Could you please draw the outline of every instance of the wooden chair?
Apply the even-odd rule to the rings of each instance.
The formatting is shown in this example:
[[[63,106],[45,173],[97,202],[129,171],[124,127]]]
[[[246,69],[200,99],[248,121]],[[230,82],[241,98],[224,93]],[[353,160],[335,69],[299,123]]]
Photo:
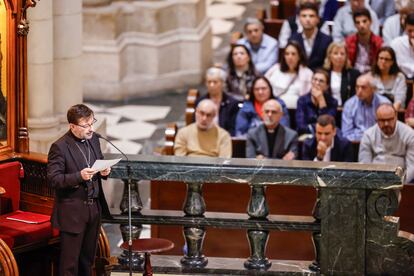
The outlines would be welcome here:
[[[189,89],[186,101],[185,120],[187,125],[191,124],[194,120],[195,106],[196,101],[199,96],[199,91],[196,89]]]

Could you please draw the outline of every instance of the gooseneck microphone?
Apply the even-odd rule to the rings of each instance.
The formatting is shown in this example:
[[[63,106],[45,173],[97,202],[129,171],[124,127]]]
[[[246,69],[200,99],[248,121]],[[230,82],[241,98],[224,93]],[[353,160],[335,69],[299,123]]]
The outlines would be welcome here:
[[[131,202],[131,174],[130,163],[129,159],[126,154],[122,151],[116,146],[107,138],[96,132],[93,133],[99,138],[104,140],[114,147],[117,151],[121,153],[124,158],[126,159],[127,165],[128,187],[128,217],[129,237],[128,244],[129,264],[129,275],[132,276],[132,223]]]

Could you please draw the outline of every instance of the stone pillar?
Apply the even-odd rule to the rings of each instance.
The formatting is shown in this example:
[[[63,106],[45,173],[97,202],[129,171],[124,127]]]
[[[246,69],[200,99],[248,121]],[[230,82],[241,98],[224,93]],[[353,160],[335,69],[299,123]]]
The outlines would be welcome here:
[[[54,46],[53,50],[54,66],[54,79],[53,84],[55,99],[54,98],[55,113],[60,118],[62,123],[66,123],[66,112],[69,107],[75,104],[81,103],[83,99],[82,94],[82,80],[81,67],[82,43],[82,0],[53,0],[53,36]]]
[[[129,1],[125,0],[117,0],[108,5],[98,6],[85,5],[83,11],[83,55],[82,62],[84,95],[85,99],[100,100],[122,100],[150,95],[155,92],[197,85],[201,82],[205,71],[211,64],[212,51],[211,42],[211,28],[206,12],[206,0],[198,0]],[[100,2],[105,0],[94,0]]]
[[[53,81],[54,77],[53,68],[53,35],[52,0],[42,0],[34,9],[28,9],[28,17],[30,24],[30,31],[28,37],[28,121],[30,140],[30,151],[47,152],[48,148],[48,141],[53,139],[58,136],[58,128],[59,124],[58,120],[54,115],[54,104]]]

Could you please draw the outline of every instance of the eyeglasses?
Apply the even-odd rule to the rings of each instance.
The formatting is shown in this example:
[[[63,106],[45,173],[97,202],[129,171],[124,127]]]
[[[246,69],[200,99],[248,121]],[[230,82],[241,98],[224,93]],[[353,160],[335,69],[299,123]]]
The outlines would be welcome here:
[[[278,114],[281,112],[277,110],[269,110],[271,109],[267,110],[266,109],[262,111],[266,114],[271,113],[272,115],[274,114]]]
[[[94,118],[91,124],[86,124],[82,125],[76,124],[78,126],[85,129],[91,128],[97,121],[98,120]]]

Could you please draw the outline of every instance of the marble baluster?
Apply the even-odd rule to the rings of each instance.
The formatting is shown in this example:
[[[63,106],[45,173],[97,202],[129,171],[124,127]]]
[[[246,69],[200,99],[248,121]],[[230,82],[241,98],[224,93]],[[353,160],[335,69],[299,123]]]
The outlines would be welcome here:
[[[248,230],[247,233],[250,249],[251,254],[247,261],[244,264],[245,267],[249,269],[267,269],[271,266],[271,262],[266,258],[265,254],[267,242],[268,241],[269,231],[259,230]],[[251,196],[249,201],[248,206],[247,212],[250,217],[256,219],[261,219],[265,220],[269,213],[269,210],[265,195],[265,191],[266,187],[262,185],[251,185]]]
[[[186,244],[184,252],[184,256],[181,260],[181,264],[184,266],[197,267],[204,267],[208,264],[208,260],[202,253],[202,248],[206,232],[205,228],[191,227],[184,227],[183,232]],[[185,201],[183,206],[183,210],[186,216],[195,217],[200,217],[204,216],[206,208],[204,200],[202,194],[202,183],[186,183],[187,187],[187,193]]]
[[[132,216],[138,215],[143,206],[140,195],[137,182],[136,180],[131,180],[131,210]],[[129,201],[128,196],[128,180],[123,179],[124,187],[122,199],[120,205],[120,209],[122,214],[128,215],[128,205]],[[132,265],[134,269],[142,268],[144,261],[144,257],[137,253],[132,253]],[[129,252],[126,250],[124,250],[118,259],[120,264],[126,267],[130,266],[129,265]],[[132,235],[132,240],[139,238],[142,230],[142,225],[132,225],[131,229]],[[120,228],[123,240],[124,241],[129,240],[129,225],[121,225]]]
[[[316,272],[320,272],[320,248],[321,232],[317,231],[312,233],[312,239],[314,247],[315,254],[315,258],[311,264],[310,263],[309,267],[311,270]],[[321,218],[320,211],[320,194],[318,189],[317,197],[312,214],[315,219],[315,222],[320,222]]]

